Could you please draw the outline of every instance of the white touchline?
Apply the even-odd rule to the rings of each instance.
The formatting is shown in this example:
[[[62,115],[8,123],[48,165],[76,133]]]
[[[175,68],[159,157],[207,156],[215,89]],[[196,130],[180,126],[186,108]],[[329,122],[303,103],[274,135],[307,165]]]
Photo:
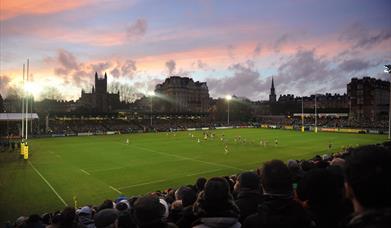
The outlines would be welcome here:
[[[122,194],[122,192],[112,186],[109,186],[111,189],[120,194]]]
[[[90,173],[82,169],[79,170],[88,175],[90,175]]]
[[[30,165],[33,169],[44,181],[50,188],[54,193],[60,200],[65,206],[69,206],[68,205],[64,200],[53,187],[46,179],[33,165],[30,161],[28,161]]]

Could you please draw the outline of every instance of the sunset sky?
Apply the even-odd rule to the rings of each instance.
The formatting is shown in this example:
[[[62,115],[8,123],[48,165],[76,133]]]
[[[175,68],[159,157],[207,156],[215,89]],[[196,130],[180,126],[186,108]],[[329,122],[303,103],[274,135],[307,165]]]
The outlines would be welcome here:
[[[117,82],[127,86],[136,93],[145,93],[171,75],[187,76],[200,81],[206,81],[212,97],[217,97],[229,94],[246,97],[255,100],[267,100],[272,76],[275,81],[277,95],[291,93],[299,96],[327,92],[346,93],[346,85],[352,77],[370,76],[388,80],[383,64],[391,64],[391,0],[258,0],[250,1],[228,0],[222,1],[202,0],[198,1],[172,0],[78,0],[74,1],[66,0],[0,0],[0,94],[4,97],[12,90],[20,88],[22,76],[22,66],[29,57],[33,93],[36,99],[40,99],[42,92],[54,88],[66,99],[78,99],[82,88],[90,91],[96,70],[100,76],[107,72],[110,83]]]

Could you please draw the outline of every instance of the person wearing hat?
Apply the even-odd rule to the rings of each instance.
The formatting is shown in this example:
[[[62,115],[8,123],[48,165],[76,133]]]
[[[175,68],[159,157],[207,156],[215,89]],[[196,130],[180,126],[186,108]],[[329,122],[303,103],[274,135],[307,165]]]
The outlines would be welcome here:
[[[110,208],[106,208],[101,210],[95,214],[94,219],[95,224],[96,228],[113,228],[117,227],[117,221],[119,214],[119,212],[115,209]]]
[[[256,173],[252,172],[243,172],[239,177],[236,183],[235,188],[237,192],[237,196],[235,202],[238,207],[239,207],[240,211],[240,217],[239,221],[242,223],[248,216],[256,212],[258,206],[263,200],[262,195],[262,191],[260,185],[260,178]]]
[[[95,226],[93,218],[93,212],[92,208],[88,206],[84,206],[79,210],[76,211],[77,215],[78,215],[79,223],[86,227],[87,228],[94,228]]]
[[[155,196],[145,196],[137,199],[134,203],[133,207],[132,216],[138,228],[177,228],[177,226],[173,224],[166,222],[164,218],[166,210],[165,206],[161,203],[159,198]]]
[[[204,190],[200,193],[198,198],[193,207],[193,212],[198,218],[193,224],[193,228],[206,228],[210,227],[227,228],[239,228],[242,226],[239,222],[239,209],[235,203],[232,196],[230,191],[230,187],[226,179],[219,177],[214,177],[207,181]]]

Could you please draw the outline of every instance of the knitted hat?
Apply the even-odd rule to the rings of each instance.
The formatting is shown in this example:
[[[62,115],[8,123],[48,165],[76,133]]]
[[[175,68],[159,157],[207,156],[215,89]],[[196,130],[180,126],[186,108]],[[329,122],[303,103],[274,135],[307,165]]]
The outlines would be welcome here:
[[[256,173],[252,172],[245,172],[241,174],[240,173],[239,179],[240,187],[243,188],[255,189],[259,189],[260,183],[260,179],[258,175]]]
[[[97,228],[101,227],[105,227],[114,223],[118,217],[119,214],[117,210],[113,209],[104,209],[100,211],[94,216],[95,227],[96,226]]]

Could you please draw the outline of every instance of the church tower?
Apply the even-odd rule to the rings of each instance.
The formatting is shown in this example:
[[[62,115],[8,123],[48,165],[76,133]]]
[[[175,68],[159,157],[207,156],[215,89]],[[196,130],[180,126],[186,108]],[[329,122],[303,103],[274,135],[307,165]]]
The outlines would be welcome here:
[[[270,92],[269,98],[269,102],[274,103],[276,102],[276,97],[274,85],[274,80],[272,76],[272,82]]]
[[[107,75],[106,72],[103,79],[101,79],[99,78],[97,72],[95,74],[95,92],[99,94],[106,94],[107,92]]]

